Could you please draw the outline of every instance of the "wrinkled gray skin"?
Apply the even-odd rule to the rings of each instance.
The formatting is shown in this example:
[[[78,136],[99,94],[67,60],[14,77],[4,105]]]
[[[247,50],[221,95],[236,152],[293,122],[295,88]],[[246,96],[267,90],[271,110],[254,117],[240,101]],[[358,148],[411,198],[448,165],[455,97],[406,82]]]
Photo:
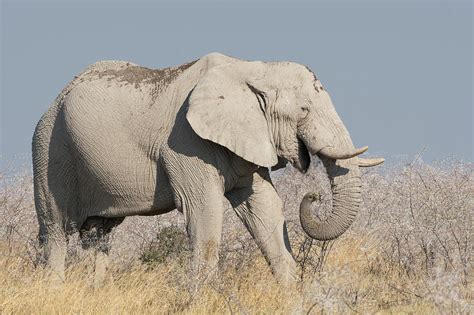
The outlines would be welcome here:
[[[258,244],[277,278],[285,285],[295,282],[295,263],[292,257],[282,212],[283,205],[270,180],[268,167],[279,168],[289,162],[303,173],[309,168],[310,154],[321,157],[327,170],[333,193],[333,213],[324,223],[310,216],[301,225],[314,238],[324,240],[335,238],[344,232],[354,219],[361,201],[361,184],[359,166],[371,166],[384,161],[361,159],[355,156],[366,150],[354,148],[348,132],[336,112],[326,91],[310,70],[299,64],[287,62],[248,62],[213,53],[193,62],[174,68],[152,70],[122,61],[103,61],[90,66],[66,87],[38,123],[33,138],[33,156],[35,201],[40,228],[39,237],[44,246],[44,256],[54,275],[63,280],[67,235],[79,230],[85,247],[95,251],[95,282],[100,283],[103,279],[108,261],[108,233],[127,216],[161,214],[177,209],[183,213],[193,250],[193,270],[197,273],[214,269],[217,263],[223,216],[223,203],[226,197]]]

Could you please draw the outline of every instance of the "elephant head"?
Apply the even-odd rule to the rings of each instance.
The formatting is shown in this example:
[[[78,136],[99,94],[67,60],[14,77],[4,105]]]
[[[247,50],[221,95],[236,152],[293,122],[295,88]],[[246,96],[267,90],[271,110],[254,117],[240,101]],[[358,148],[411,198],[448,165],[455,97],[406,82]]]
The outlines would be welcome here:
[[[333,207],[331,214],[322,222],[304,212],[301,217],[303,228],[311,237],[320,240],[329,240],[338,237],[351,225],[358,211],[361,201],[361,182],[359,166],[372,166],[382,163],[383,159],[362,159],[356,156],[366,151],[367,147],[356,149],[353,144],[348,132],[335,110],[329,95],[315,76],[308,68],[297,63],[283,62],[268,63],[240,61],[228,58],[224,63],[209,69],[199,81],[190,95],[187,119],[196,133],[201,137],[222,145],[244,159],[263,167],[282,167],[288,162],[302,172],[306,172],[310,164],[310,155],[317,155],[322,161],[326,169],[332,187]]]

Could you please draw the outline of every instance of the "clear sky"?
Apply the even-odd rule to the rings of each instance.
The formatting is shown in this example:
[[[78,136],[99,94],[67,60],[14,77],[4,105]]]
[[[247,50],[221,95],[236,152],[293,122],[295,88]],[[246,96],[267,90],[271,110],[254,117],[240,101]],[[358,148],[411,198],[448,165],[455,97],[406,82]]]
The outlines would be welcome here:
[[[371,154],[393,159],[415,155],[422,151],[424,160],[429,161],[450,157],[473,160],[473,39],[472,28],[473,6],[471,1],[278,1],[221,1],[196,2],[179,1],[172,2],[52,1],[3,1],[1,8],[1,152],[3,161],[13,159],[16,154],[30,155],[31,137],[37,121],[65,85],[86,66],[98,60],[111,59],[127,60],[152,68],[160,68],[183,63],[215,51],[243,59],[271,61],[286,60],[299,62],[311,68],[330,93],[336,108],[350,132],[356,146],[368,145]]]

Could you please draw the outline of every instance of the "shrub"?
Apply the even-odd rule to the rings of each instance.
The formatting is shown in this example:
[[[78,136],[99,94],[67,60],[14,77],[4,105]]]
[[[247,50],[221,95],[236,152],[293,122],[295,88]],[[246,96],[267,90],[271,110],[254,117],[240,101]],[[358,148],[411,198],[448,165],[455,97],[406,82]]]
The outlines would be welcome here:
[[[163,227],[157,232],[156,237],[145,248],[141,253],[139,257],[140,261],[148,265],[159,264],[165,263],[171,260],[177,261],[180,263],[184,262],[189,252],[189,243],[187,235],[183,230],[183,227],[175,224]]]

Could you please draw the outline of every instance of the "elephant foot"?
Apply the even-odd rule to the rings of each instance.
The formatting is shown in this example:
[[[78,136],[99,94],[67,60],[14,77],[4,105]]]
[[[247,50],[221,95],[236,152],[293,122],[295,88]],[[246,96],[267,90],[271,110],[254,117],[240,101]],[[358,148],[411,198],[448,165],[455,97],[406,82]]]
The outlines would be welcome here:
[[[93,288],[97,288],[101,287],[104,283],[108,268],[109,263],[109,259],[108,254],[105,253],[100,251],[96,251],[95,256],[93,282]]]

